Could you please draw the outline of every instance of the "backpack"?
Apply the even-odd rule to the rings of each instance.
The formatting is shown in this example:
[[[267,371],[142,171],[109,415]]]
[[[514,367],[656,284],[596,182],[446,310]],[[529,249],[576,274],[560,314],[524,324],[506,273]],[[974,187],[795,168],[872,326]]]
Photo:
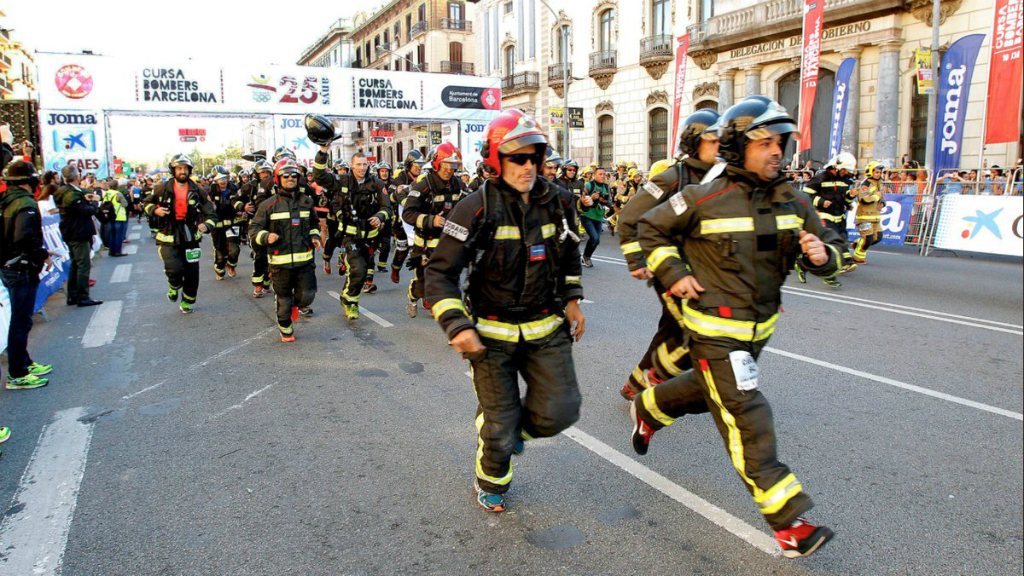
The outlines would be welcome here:
[[[98,219],[103,223],[113,222],[116,216],[115,208],[112,201],[108,200],[104,200],[101,205],[97,213]]]

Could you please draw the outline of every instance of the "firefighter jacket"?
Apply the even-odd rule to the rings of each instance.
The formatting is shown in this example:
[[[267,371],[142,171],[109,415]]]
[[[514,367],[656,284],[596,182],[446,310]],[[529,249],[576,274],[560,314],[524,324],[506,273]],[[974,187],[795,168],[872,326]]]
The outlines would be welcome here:
[[[216,215],[218,220],[217,224],[217,228],[231,227],[244,222],[245,218],[239,214],[244,208],[244,203],[241,199],[239,189],[232,183],[228,183],[227,187],[223,190],[216,184],[212,185],[210,191],[210,199],[214,206]]]
[[[246,204],[251,204],[256,208],[273,194],[273,177],[267,177],[261,181],[254,177],[251,181],[244,185],[240,191],[239,198],[243,211]],[[252,218],[252,213],[246,217]]]
[[[631,272],[647,266],[638,238],[637,224],[640,218],[654,207],[666,201],[680,190],[692,184],[698,184],[712,166],[692,157],[688,157],[662,172],[649,181],[628,201],[620,212],[616,230],[619,234],[620,246]]]
[[[458,179],[453,176],[448,182],[444,182],[435,171],[431,171],[413,185],[406,198],[402,216],[404,222],[414,227],[413,246],[420,251],[436,248],[443,228],[434,226],[434,217],[439,215],[446,219],[462,196],[462,190],[458,183]]]
[[[583,298],[581,261],[577,237],[570,233],[578,227],[572,194],[557,189],[538,178],[526,204],[519,194],[498,179],[490,179],[478,190],[457,204],[444,228],[439,244],[428,263],[425,273],[425,301],[430,302],[433,315],[450,339],[465,329],[474,328],[484,337],[509,342],[546,340],[564,326],[564,307],[571,300]],[[460,291],[460,276],[465,268],[469,268],[467,293]]]
[[[846,214],[852,207],[854,197],[850,196],[851,184],[847,178],[842,178],[828,170],[823,170],[805,184],[803,190],[811,199],[822,220],[839,223],[844,225]],[[823,206],[826,201],[831,202],[828,207]]]
[[[216,227],[217,221],[214,205],[196,183],[188,180],[187,206],[186,213],[182,219],[178,218],[174,189],[174,179],[169,179],[156,187],[152,193],[144,200],[144,208],[152,227],[157,230],[155,238],[158,245],[197,246],[202,234],[198,230],[198,224],[205,223],[210,232]],[[162,217],[156,215],[155,210],[159,207],[167,209],[168,213]]]
[[[880,181],[868,178],[861,183],[857,196],[858,201],[856,215],[856,223],[866,222],[877,223],[881,221],[881,211],[884,206],[883,193]]]
[[[375,241],[382,229],[370,225],[370,219],[376,217],[384,224],[390,217],[390,204],[381,181],[368,173],[360,183],[352,173],[342,175],[329,173],[318,168],[315,162],[314,167],[314,178],[317,183],[327,189],[332,196],[331,210],[339,222],[339,233],[344,243]],[[318,162],[323,153],[318,151]]]
[[[468,185],[468,192],[474,192],[478,190],[486,179],[478,174],[472,179]]]
[[[844,242],[834,230],[825,227],[806,196],[794,190],[783,177],[767,183],[750,172],[729,165],[722,176],[708,183],[687,187],[642,217],[639,223],[640,244],[647,258],[648,267],[665,287],[670,287],[684,277],[693,275],[705,290],[698,299],[686,301],[672,313],[693,333],[708,338],[721,338],[750,342],[765,341],[774,330],[781,303],[781,287],[798,259],[807,272],[826,277],[834,273],[842,262],[840,254],[845,249]],[[801,252],[799,234],[801,230],[814,234],[827,244],[828,262],[815,267]]]
[[[260,205],[249,226],[249,238],[254,244],[267,247],[268,262],[271,267],[290,268],[300,268],[313,262],[313,240],[320,238],[319,218],[316,213],[313,199],[298,188],[292,192],[276,186],[276,193]],[[267,241],[271,232],[278,235],[277,241],[271,244]]]
[[[0,213],[3,226],[0,242],[0,268],[28,273],[37,279],[49,254],[44,244],[40,212],[31,192],[19,186],[12,186],[0,193]]]
[[[585,183],[578,177],[570,179],[563,176],[555,180],[556,183],[567,190],[571,192],[578,198],[582,193]]]
[[[404,170],[392,179],[391,184],[394,188],[394,193],[391,194],[392,204],[397,214],[399,205],[404,207],[407,196],[418,177],[412,176],[408,170]],[[423,176],[422,169],[420,175]]]

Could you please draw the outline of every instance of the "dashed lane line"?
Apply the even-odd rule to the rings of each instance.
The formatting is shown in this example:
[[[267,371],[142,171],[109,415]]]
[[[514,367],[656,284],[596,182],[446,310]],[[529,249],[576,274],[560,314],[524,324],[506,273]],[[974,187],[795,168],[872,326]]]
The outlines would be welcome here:
[[[78,496],[85,469],[93,428],[93,423],[82,421],[87,411],[83,406],[57,412],[53,421],[44,427],[0,528],[0,548],[4,555],[0,568],[0,574],[22,575],[59,573]]]
[[[241,409],[244,404],[272,387],[277,382],[268,385],[247,395],[242,401],[219,412],[210,417],[210,421],[214,420],[224,415],[233,410]]]
[[[131,230],[133,231],[137,231],[142,229],[142,225],[140,224],[134,224],[136,225],[132,225]]]
[[[127,239],[133,241],[139,240],[140,238],[140,233],[135,232],[128,235]]]
[[[116,336],[117,329],[123,306],[123,301],[107,301],[96,307],[84,334],[82,338],[82,347],[87,348],[95,348],[112,343]]]
[[[862,378],[940,399],[970,407],[987,412],[1011,418],[1020,421],[1024,421],[1024,414],[992,406],[914,385],[909,384],[885,377],[876,375],[824,361],[766,346],[763,351],[781,356],[841,372]]]
[[[126,246],[123,246],[122,250],[124,254],[136,254],[138,250],[138,244],[131,244]]]
[[[115,267],[110,280],[110,283],[123,283],[129,281],[131,275],[133,264],[120,264]]]
[[[394,325],[390,322],[361,306],[360,307],[360,313],[379,325],[385,328],[393,327]],[[328,294],[333,298],[340,301],[340,293],[333,291],[329,291]]]

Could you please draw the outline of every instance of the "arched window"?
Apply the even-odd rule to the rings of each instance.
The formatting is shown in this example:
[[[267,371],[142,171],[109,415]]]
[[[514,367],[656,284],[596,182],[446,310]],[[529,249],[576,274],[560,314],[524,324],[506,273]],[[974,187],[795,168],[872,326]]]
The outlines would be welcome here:
[[[816,96],[814,102],[813,109],[816,113],[812,116],[812,145],[809,158],[801,158],[802,162],[810,159],[817,166],[827,162],[831,122],[830,114],[835,81],[835,73],[825,68],[820,68]],[[779,79],[777,83],[778,102],[786,109],[794,120],[799,120],[800,72],[798,68]],[[793,157],[797,144],[795,139],[791,138],[784,153],[783,163],[787,164]]]
[[[718,103],[712,100],[703,100],[694,105],[694,110],[710,109],[711,110],[718,111]]]
[[[393,169],[397,167],[398,163],[402,162],[404,159],[404,155],[403,142],[399,141],[396,144],[396,153],[395,164],[393,165]]]
[[[608,9],[600,14],[600,51],[605,52],[615,50],[614,41],[614,28],[613,28],[615,13],[615,9]]]
[[[510,46],[505,49],[504,54],[505,72],[505,76],[512,76],[515,72],[515,46]]]
[[[668,110],[664,108],[655,108],[648,113],[648,166],[653,165],[657,161],[668,158],[669,153],[667,145],[668,135],[669,117]]]
[[[652,0],[652,35],[656,36],[667,35],[671,35],[670,10],[670,0]]]
[[[926,162],[928,111],[928,94],[918,94],[916,82],[917,76],[913,75],[911,79],[910,92],[912,96],[911,105],[911,123],[909,149],[910,153],[910,158],[917,161],[923,166]]]
[[[598,120],[598,160],[600,165],[606,167],[612,167],[614,163],[614,121],[611,115],[603,115]]]

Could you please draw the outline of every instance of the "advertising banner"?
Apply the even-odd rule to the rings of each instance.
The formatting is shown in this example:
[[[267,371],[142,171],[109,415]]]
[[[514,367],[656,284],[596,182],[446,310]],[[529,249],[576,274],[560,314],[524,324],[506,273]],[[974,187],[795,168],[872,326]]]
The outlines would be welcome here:
[[[803,15],[803,39],[801,61],[801,88],[799,110],[799,129],[801,136],[799,143],[799,151],[803,152],[812,149],[812,129],[813,104],[815,99],[819,74],[819,66],[824,7],[824,0],[804,0]]]
[[[884,194],[885,207],[883,209],[880,224],[883,231],[883,237],[879,244],[894,246],[900,246],[904,244],[912,213],[915,200],[915,196],[911,194]],[[860,237],[855,221],[856,205],[848,214],[846,225],[849,238],[851,242]]]
[[[1024,257],[1024,238],[1022,234],[1022,221],[1024,217],[1024,196],[957,195],[943,195],[939,210],[937,227],[933,246],[940,249],[957,250]]]
[[[1016,142],[1019,136],[1022,84],[1024,80],[1024,59],[1022,59],[1022,34],[1024,34],[1024,0],[995,0],[995,7],[989,70],[987,109],[987,121],[985,135],[985,144],[1012,142]]]
[[[40,282],[33,311],[35,313],[39,312],[44,306],[49,297],[60,289],[68,279],[70,266],[69,253],[68,249],[62,238],[59,228],[60,217],[56,214],[41,214],[44,246],[51,254],[51,260],[54,266],[48,271],[43,270],[40,274]]]
[[[297,161],[311,171],[317,148],[308,138],[304,125],[304,115],[274,115],[273,122],[275,133],[275,139],[277,143],[290,149],[295,153]]]
[[[935,174],[942,174],[951,169],[960,168],[961,146],[971,83],[977,56],[985,34],[973,34],[961,38],[952,44],[943,57],[939,73],[939,85],[934,156],[935,160]]]
[[[685,89],[685,78],[686,64],[689,42],[689,34],[685,34],[677,38],[676,53],[676,69],[674,93],[673,114],[672,118],[673,124],[672,142],[674,147],[678,141],[678,130],[680,121],[681,105]]]
[[[934,90],[934,82],[930,49],[917,49],[915,52],[915,62],[917,85],[917,94],[922,95],[931,94]]]
[[[583,108],[569,107],[570,125],[570,129],[574,132],[582,132],[584,128]],[[549,106],[551,124],[550,125],[552,130],[561,129],[563,124],[563,107],[559,106]]]
[[[100,110],[69,110],[39,109],[41,148],[44,161],[44,170],[52,170],[59,171],[68,164],[75,164],[82,174],[91,172],[102,178],[108,175],[105,132],[104,127],[104,113]]]
[[[849,96],[849,84],[856,66],[858,62],[856,58],[847,58],[842,62],[836,75],[831,118],[832,119],[829,150],[829,159],[835,158],[840,152]]]
[[[481,159],[481,150],[487,123],[483,122],[466,121],[461,123],[460,150],[462,153],[465,169],[475,176],[475,171],[478,163]]]

